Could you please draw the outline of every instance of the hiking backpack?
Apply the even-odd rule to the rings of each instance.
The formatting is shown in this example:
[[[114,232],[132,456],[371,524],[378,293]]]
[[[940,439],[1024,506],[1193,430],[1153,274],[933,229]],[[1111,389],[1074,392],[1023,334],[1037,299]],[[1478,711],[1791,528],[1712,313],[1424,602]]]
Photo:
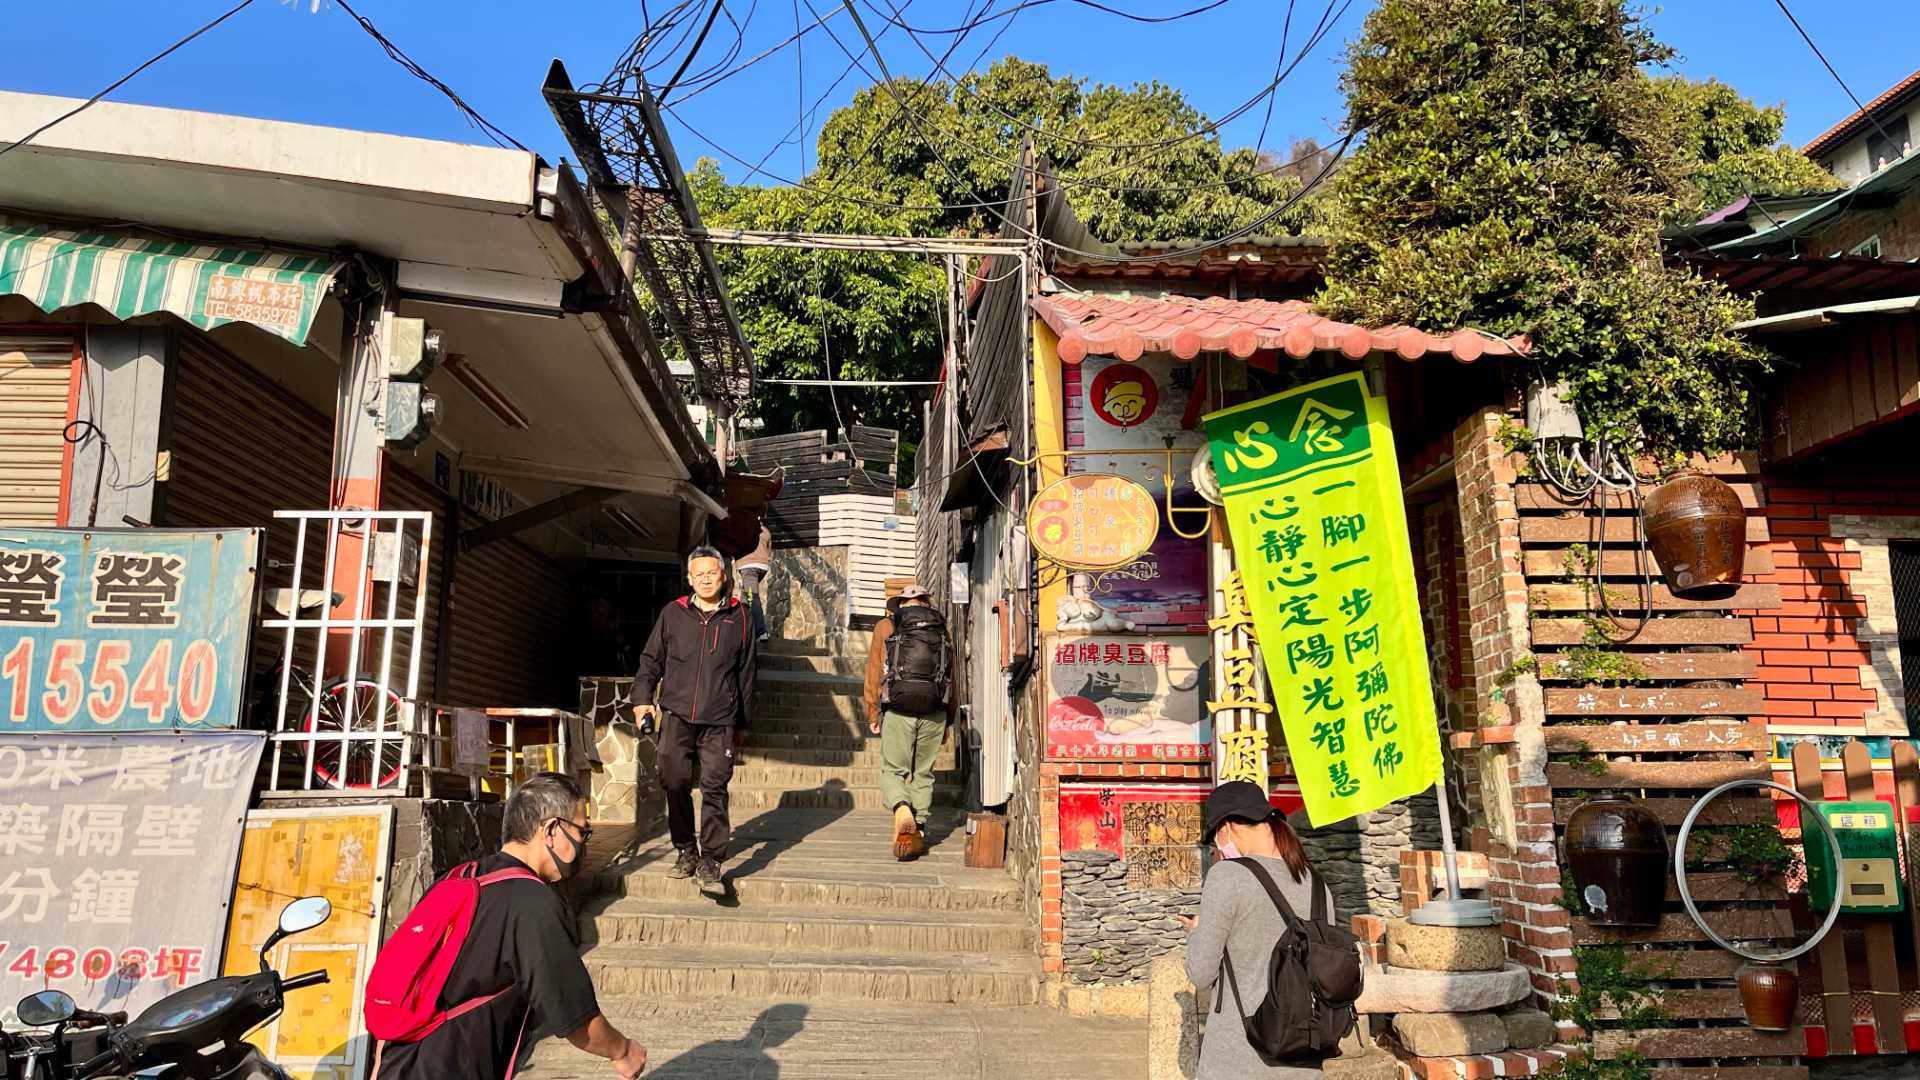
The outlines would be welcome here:
[[[1328,919],[1326,892],[1317,874],[1309,872],[1313,900],[1308,922],[1298,918],[1265,868],[1251,858],[1231,860],[1253,872],[1280,912],[1287,927],[1269,957],[1267,994],[1252,1016],[1246,1014],[1229,955],[1223,955],[1224,982],[1230,987],[1249,1041],[1267,1064],[1316,1064],[1338,1053],[1340,1043],[1358,1023],[1354,1002],[1362,990],[1363,976],[1355,936]],[[1220,1011],[1222,1000],[1216,991],[1215,1013]]]
[[[944,710],[948,703],[950,674],[949,647],[944,619],[939,612],[928,606],[904,606],[893,615],[894,628],[887,642],[881,700],[886,708],[913,715],[926,715]]]
[[[528,870],[515,867],[480,876],[473,861],[460,865],[428,890],[376,957],[367,984],[364,1009],[365,1027],[380,1041],[418,1042],[451,1019],[483,1006],[511,989],[511,985],[442,1012],[439,1001],[470,929],[481,889],[506,880],[543,880]]]

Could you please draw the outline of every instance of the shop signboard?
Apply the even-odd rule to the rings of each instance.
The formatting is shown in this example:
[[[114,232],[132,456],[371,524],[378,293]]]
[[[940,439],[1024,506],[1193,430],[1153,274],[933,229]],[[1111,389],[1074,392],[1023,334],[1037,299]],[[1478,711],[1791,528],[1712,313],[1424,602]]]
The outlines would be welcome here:
[[[1398,469],[1384,400],[1367,393],[1365,374],[1357,372],[1305,385],[1205,417],[1241,582],[1269,677],[1271,701],[1279,715],[1310,820],[1317,825],[1346,818],[1422,792],[1439,781],[1441,765],[1437,724]]]
[[[0,732],[82,732],[234,727],[242,708],[260,548],[260,530],[70,529],[0,528]]]
[[[1063,782],[1060,797],[1060,834],[1062,851],[1100,850],[1117,854],[1128,863],[1128,887],[1181,888],[1197,886],[1201,876],[1202,805],[1213,786],[1208,783],[1145,783]],[[1274,786],[1268,799],[1275,808],[1288,814],[1302,806],[1297,787],[1289,783]]]
[[[30,992],[51,988],[69,992],[83,1009],[137,1012],[165,995],[218,974],[242,826],[264,740],[253,732],[116,733],[112,734],[0,734],[0,1011],[0,1021],[11,1021],[13,1004]]]
[[[1211,756],[1212,732],[1203,704],[1208,646],[1205,636],[1090,635],[1053,638],[1047,648],[1047,756],[1056,760],[1149,761],[1205,760]]]
[[[1159,528],[1160,504],[1144,487],[1125,477],[1106,474],[1079,474],[1057,480],[1043,488],[1035,497],[1028,519],[1029,533],[1036,551],[1056,564],[1073,569],[1105,570],[1130,564],[1150,547]]]

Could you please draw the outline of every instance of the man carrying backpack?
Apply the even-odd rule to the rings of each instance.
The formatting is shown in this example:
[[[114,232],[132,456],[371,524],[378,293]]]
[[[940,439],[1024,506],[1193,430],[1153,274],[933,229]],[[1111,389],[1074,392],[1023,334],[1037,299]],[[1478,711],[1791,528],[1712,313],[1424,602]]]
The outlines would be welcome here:
[[[931,805],[935,762],[957,709],[952,672],[952,650],[943,616],[930,604],[931,593],[919,584],[910,584],[888,602],[889,613],[874,629],[866,663],[864,700],[871,733],[881,736],[881,785],[884,801],[895,810],[893,856],[905,862],[926,852],[924,829]]]
[[[580,958],[574,918],[554,886],[580,871],[592,827],[587,820],[587,801],[574,779],[546,772],[517,787],[505,806],[501,851],[453,870],[427,893],[379,953],[365,991],[367,1029],[380,1041],[373,1080],[502,1080],[512,1076],[522,1052],[540,1038],[559,1034],[580,1049],[610,1061],[621,1080],[637,1078],[647,1066],[647,1051],[610,1024],[601,1013],[589,974]]]

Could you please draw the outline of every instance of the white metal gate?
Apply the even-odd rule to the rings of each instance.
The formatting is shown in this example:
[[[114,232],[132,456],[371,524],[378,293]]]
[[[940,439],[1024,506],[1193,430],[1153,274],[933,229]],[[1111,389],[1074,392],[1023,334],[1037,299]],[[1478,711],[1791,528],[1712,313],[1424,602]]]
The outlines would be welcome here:
[[[1007,588],[1007,515],[997,510],[985,518],[980,527],[969,581],[973,635],[971,697],[973,723],[980,736],[980,797],[982,806],[996,806],[1009,801],[1013,788],[1014,737],[1008,675],[1004,670],[1003,633],[1011,600]]]
[[[286,572],[287,587],[267,590],[269,615],[260,625],[283,633],[273,728],[272,790],[407,791],[416,738],[425,736],[419,689],[422,631],[426,617],[433,514],[416,511],[281,511],[274,518],[295,528],[292,564],[272,563],[269,570]],[[336,570],[343,541],[360,545],[357,579],[371,584],[353,597],[341,596]],[[324,551],[321,589],[304,589],[310,557]],[[346,640],[344,668],[338,658],[340,640]],[[300,666],[303,657],[311,657],[311,667]],[[330,659],[337,674],[328,677]]]

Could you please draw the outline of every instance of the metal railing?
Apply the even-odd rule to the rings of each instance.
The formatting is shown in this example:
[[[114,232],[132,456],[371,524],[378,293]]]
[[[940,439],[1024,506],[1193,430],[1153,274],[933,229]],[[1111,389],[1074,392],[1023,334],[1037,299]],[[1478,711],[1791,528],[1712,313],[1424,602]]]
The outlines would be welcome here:
[[[429,511],[282,510],[274,517],[297,528],[292,564],[271,563],[291,570],[288,588],[269,590],[271,616],[262,620],[262,629],[283,631],[273,722],[271,790],[317,790],[390,794],[407,792],[415,757],[413,741],[419,733],[419,680],[427,601],[433,521]],[[324,568],[317,576],[309,571],[310,535],[324,530]],[[348,545],[346,558],[358,567],[340,582],[343,543]],[[323,582],[317,591],[304,587],[315,575]],[[286,767],[289,750],[297,769],[291,776]],[[312,657],[310,669],[298,665],[302,654]],[[396,659],[405,675],[395,682]]]

